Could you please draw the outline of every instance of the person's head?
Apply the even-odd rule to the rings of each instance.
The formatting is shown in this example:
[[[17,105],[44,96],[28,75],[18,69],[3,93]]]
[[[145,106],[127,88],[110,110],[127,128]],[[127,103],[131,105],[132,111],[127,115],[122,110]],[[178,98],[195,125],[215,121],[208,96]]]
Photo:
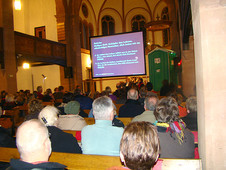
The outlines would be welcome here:
[[[56,107],[48,105],[49,106],[47,106],[40,111],[42,112],[40,112],[38,117],[40,121],[44,124],[46,125],[44,126],[56,126],[57,123],[59,110]]]
[[[66,106],[64,108],[64,112],[67,114],[75,114],[73,115],[79,114],[80,110],[80,103],[76,101],[72,101],[68,102]]]
[[[54,89],[54,93],[58,92],[58,87],[57,87],[55,88]]]
[[[145,98],[146,94],[146,90],[143,88],[142,87],[139,91],[139,94],[140,98]]]
[[[45,93],[47,95],[51,95],[52,94],[52,90],[49,88],[48,88]]]
[[[93,105],[92,103],[93,113],[96,120],[113,120],[114,114],[114,110],[113,103],[111,99],[112,98],[110,98],[106,96],[101,96],[103,97],[100,97],[94,100]]]
[[[63,96],[63,103],[67,103],[73,100],[74,98],[74,97],[73,93],[65,93]]]
[[[74,92],[74,96],[81,95],[82,94],[81,89],[75,89]]]
[[[173,123],[175,121],[179,121],[179,112],[178,105],[176,101],[173,97],[169,97],[165,98],[162,98],[158,103],[154,112],[155,117],[158,122],[167,123]]]
[[[120,82],[116,84],[116,88],[119,89],[121,88],[121,86]]]
[[[38,86],[37,88],[37,92],[42,93],[42,86]]]
[[[63,92],[64,91],[64,87],[63,86],[59,86],[58,89],[59,92]]]
[[[77,84],[76,89],[81,89],[81,87],[82,86],[78,85]]]
[[[146,85],[147,92],[148,91],[152,91],[153,87],[153,84],[150,82],[149,81]]]
[[[27,162],[31,162],[29,163],[40,161],[48,161],[48,159],[51,153],[51,143],[49,139],[49,135],[48,130],[40,121],[36,119],[31,119],[33,120],[26,121],[22,124],[21,124],[17,130],[16,137],[16,143],[18,150],[19,151],[21,160]]]
[[[19,93],[19,95],[23,95],[24,94],[24,90],[20,90]]]
[[[153,97],[146,97],[144,101],[144,106],[145,110],[147,110],[154,111],[156,107],[157,101],[158,103],[158,98],[155,96],[151,96]]]
[[[150,123],[151,122],[147,122],[141,121],[143,122],[133,122],[127,125],[124,130],[121,140],[120,147],[120,157],[122,161],[128,168],[133,169],[145,170],[149,170],[154,166],[156,161],[157,161],[159,154],[159,148],[160,150],[158,135],[156,129],[157,128]]]
[[[186,101],[186,108],[188,113],[195,114],[197,113],[197,100],[195,96],[191,96],[193,97],[189,97]]]
[[[143,80],[141,77],[140,77],[139,76],[138,82],[141,82],[142,84]]]
[[[1,97],[4,98],[6,97],[7,93],[4,89],[2,92],[1,90]]]
[[[108,95],[112,92],[110,87],[108,85],[105,89],[106,94]]]
[[[7,102],[14,102],[15,100],[15,96],[12,94],[7,94],[5,100]]]
[[[133,89],[130,89],[127,93],[127,99],[137,100],[138,98],[138,91],[137,90],[132,88]]]
[[[41,100],[36,99],[32,99],[28,104],[28,114],[31,114],[38,113],[43,109],[43,105]],[[38,118],[37,116],[36,118]]]
[[[165,80],[162,81],[162,85],[165,86],[169,86],[169,81],[165,79]]]

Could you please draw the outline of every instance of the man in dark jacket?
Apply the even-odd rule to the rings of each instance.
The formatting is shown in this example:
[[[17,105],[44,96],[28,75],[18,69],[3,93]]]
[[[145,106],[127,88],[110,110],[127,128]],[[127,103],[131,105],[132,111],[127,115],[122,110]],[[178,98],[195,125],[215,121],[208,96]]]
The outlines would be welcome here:
[[[49,139],[49,136],[47,128],[38,120],[37,119],[33,119],[25,122],[18,128],[16,136],[16,142],[18,150],[20,154],[20,159],[11,159],[10,163],[10,167],[7,169],[16,169],[14,170],[21,169],[58,169],[58,170],[67,168],[65,167],[67,166],[58,163],[52,162],[48,162],[49,157],[51,153],[51,143]]]
[[[144,112],[144,108],[138,101],[138,91],[135,89],[130,89],[127,93],[127,99],[126,103],[122,106],[120,107],[119,112],[119,117],[134,117],[138,115],[139,115]]]

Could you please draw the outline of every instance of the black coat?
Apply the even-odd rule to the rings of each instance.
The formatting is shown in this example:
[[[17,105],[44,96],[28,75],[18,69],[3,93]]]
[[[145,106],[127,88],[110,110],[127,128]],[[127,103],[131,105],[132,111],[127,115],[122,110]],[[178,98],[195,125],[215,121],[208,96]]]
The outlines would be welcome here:
[[[6,129],[2,127],[0,127],[0,147],[9,147],[16,148],[16,143],[14,139],[12,138],[7,130],[8,129]]]
[[[145,111],[143,106],[141,105],[140,104],[137,100],[128,99],[124,105],[120,107],[119,112],[119,117],[134,117],[141,114]]]
[[[182,118],[182,119],[185,123],[187,128],[191,130],[192,131],[197,131],[198,130],[197,121],[197,113],[189,113],[188,115]]]
[[[47,126],[48,130],[50,134],[50,138],[52,147],[52,151],[54,152],[58,152],[75,153],[82,153],[80,146],[79,146],[76,138],[71,134],[63,132],[62,130],[54,126]]]
[[[67,167],[66,166],[55,162],[46,162],[37,164],[33,164],[19,160],[20,159],[11,159],[10,162],[10,167],[6,169],[9,170],[17,170],[26,169],[33,170],[31,169],[47,170],[63,170]]]

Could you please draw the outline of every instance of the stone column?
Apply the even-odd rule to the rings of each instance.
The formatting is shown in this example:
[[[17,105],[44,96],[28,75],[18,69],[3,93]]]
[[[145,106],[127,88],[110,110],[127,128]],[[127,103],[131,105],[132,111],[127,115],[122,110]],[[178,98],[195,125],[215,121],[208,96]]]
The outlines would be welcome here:
[[[56,13],[58,37],[58,41],[67,45],[66,53],[67,55],[66,60],[67,58],[67,66],[69,66],[73,68],[73,78],[67,79],[69,78],[64,78],[64,72],[62,66],[61,69],[61,84],[65,86],[66,88],[67,89],[72,90],[74,89],[76,85],[80,85],[82,88],[82,76],[81,55],[80,35],[79,24],[79,11],[81,3],[81,0],[55,0],[56,4]]]
[[[67,47],[67,64],[68,66],[72,66],[73,70],[73,81],[71,82],[72,88],[72,89],[75,88],[76,85],[80,85],[82,88],[82,75],[81,56],[81,50],[80,39],[79,20],[79,9],[81,4],[81,0],[78,0],[74,1],[70,0],[66,2],[64,2],[65,12],[65,35]]]
[[[192,13],[194,36],[195,62],[196,70],[196,83],[197,89],[198,111],[198,120],[199,152],[203,165],[203,169],[210,170],[217,170],[226,169],[226,135],[225,130],[226,114],[226,110],[225,106],[226,102],[226,70],[225,66],[226,60],[225,52],[226,30],[226,0],[191,0]]]
[[[15,49],[14,32],[13,13],[13,1],[11,0],[0,0],[0,4],[1,8],[0,13],[1,13],[0,18],[1,16],[0,23],[0,27],[3,27],[3,39],[4,59],[4,64],[5,68],[0,70],[0,72],[1,90],[5,90],[9,93],[14,93],[17,91],[16,76],[17,69],[16,62]]]

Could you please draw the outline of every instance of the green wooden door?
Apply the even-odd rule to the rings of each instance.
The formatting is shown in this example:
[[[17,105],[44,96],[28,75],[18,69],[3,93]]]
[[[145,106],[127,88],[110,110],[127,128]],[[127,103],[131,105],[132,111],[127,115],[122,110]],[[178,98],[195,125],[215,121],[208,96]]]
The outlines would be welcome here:
[[[162,81],[166,79],[167,80],[169,80],[169,61],[168,52],[167,52],[160,50],[156,50],[148,55],[149,61],[149,70],[150,80],[153,84],[155,92],[156,91],[160,91],[160,89],[162,85]]]

